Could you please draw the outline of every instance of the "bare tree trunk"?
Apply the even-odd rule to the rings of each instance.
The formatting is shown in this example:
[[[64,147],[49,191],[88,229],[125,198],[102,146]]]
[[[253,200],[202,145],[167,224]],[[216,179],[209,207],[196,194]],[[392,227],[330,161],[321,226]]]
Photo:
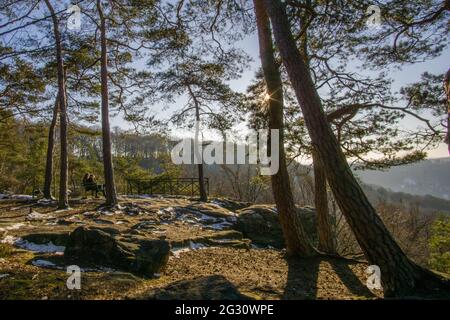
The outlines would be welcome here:
[[[200,197],[200,201],[205,202],[207,202],[207,195],[204,182],[204,175],[203,164],[198,164],[198,171],[199,181]]]
[[[55,103],[53,111],[52,120],[49,129],[48,136],[48,140],[46,160],[45,174],[43,194],[45,199],[53,199],[51,190],[51,186],[53,174],[53,155],[55,140],[55,130],[57,122],[59,111],[59,107],[60,99],[58,93]]]
[[[317,216],[318,250],[322,252],[334,255],[336,252],[334,239],[330,222],[328,206],[327,187],[326,172],[320,160],[320,157],[317,151],[313,148],[312,152],[314,175],[314,200]],[[304,31],[300,38],[300,45],[299,50],[307,68],[310,69],[310,61],[308,53],[308,33]],[[310,18],[310,13],[305,11],[305,14],[300,17],[302,27]],[[311,0],[306,0],[305,4],[311,7]]]
[[[106,203],[107,206],[116,206],[118,203],[117,195],[114,177],[114,173],[112,157],[112,148],[109,118],[108,75],[108,70],[106,28],[106,22],[103,11],[102,5],[100,0],[97,0],[97,9],[99,13],[100,19],[101,49],[101,95],[102,133],[103,156],[104,174],[105,183]]]
[[[335,244],[330,218],[328,204],[327,188],[326,173],[316,151],[313,150],[314,182],[314,199],[317,216],[318,247],[319,251],[330,254],[336,254]]]
[[[446,72],[444,83],[445,93],[447,97],[447,131],[445,141],[448,145],[448,150],[450,155],[450,69]],[[446,3],[450,11],[450,1],[446,1],[448,2]]]
[[[313,247],[305,231],[297,214],[292,192],[285,156],[284,142],[283,105],[283,95],[282,82],[280,72],[274,57],[274,52],[269,20],[261,0],[254,0],[255,11],[257,20],[260,54],[261,61],[267,89],[269,109],[269,129],[278,129],[280,140],[278,144],[279,150],[279,169],[277,173],[271,176],[272,189],[279,215],[280,223],[282,227],[287,251],[288,255],[310,256],[317,253]]]
[[[431,272],[420,267],[408,259],[385,226],[363,192],[353,174],[325,116],[320,99],[312,81],[311,76],[299,52],[291,32],[287,15],[283,4],[278,0],[264,0],[267,12],[271,20],[277,45],[303,113],[305,120],[313,145],[316,149],[327,173],[327,178],[336,200],[340,208],[352,230],[369,263],[378,265],[381,270],[381,275],[385,296],[403,296],[416,293],[420,289],[428,289],[434,285],[448,289],[449,283]]]
[[[65,89],[65,84],[64,65],[61,38],[59,28],[59,22],[54,10],[49,0],[45,0],[46,5],[50,12],[52,18],[55,40],[58,86],[58,94],[60,101],[59,105],[60,113],[60,147],[61,151],[60,178],[60,185],[58,205],[58,209],[65,209],[69,207],[68,198],[68,154],[67,131],[67,105]]]
[[[200,196],[200,201],[205,202],[207,202],[208,198],[206,191],[205,184],[204,171],[203,160],[197,165],[198,171],[199,186]],[[198,140],[198,127],[200,124],[200,107],[196,97],[192,90],[190,86],[188,85],[187,87],[190,94],[194,102],[196,115],[196,122],[197,120],[196,129],[196,143]],[[201,158],[201,155],[197,155],[197,157]],[[194,150],[195,153],[198,150]]]

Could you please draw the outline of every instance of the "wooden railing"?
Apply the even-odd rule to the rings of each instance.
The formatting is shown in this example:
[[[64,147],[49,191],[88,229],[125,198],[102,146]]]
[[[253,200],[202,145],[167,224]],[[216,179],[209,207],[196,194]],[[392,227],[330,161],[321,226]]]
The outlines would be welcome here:
[[[136,180],[127,180],[127,194],[148,194],[152,195],[159,194],[182,195],[188,195],[192,196],[200,194],[200,186],[198,178],[179,178],[175,179],[158,179]],[[209,179],[205,177],[205,188],[207,193],[209,194]]]

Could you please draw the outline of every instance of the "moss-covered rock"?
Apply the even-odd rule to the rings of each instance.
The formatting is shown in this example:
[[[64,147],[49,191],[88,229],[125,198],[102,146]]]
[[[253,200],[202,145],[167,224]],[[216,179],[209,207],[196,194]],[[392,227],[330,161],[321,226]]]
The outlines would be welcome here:
[[[163,240],[150,240],[140,239],[135,242],[127,242],[116,239],[113,234],[104,231],[96,228],[84,227],[79,227],[72,232],[69,237],[64,254],[65,259],[69,262],[81,265],[88,265],[103,266],[126,271],[145,276],[151,276],[162,271],[168,262],[170,246],[168,242]]]
[[[216,218],[227,218],[234,217],[234,213],[216,204],[212,203],[207,203],[197,202],[189,205],[183,208],[178,208],[182,210],[184,210],[182,209],[189,211],[199,212],[208,216]]]
[[[252,205],[253,204],[249,202],[245,202],[224,198],[214,198],[209,202],[218,205],[221,207],[234,212],[248,207]]]
[[[274,206],[264,205],[254,205],[238,211],[238,216],[235,228],[243,233],[244,237],[251,239],[253,243],[258,245],[271,246],[277,248],[284,248],[284,239],[276,208]],[[307,232],[314,241],[317,237],[316,226],[316,214],[314,209],[310,207],[298,207],[297,212]]]

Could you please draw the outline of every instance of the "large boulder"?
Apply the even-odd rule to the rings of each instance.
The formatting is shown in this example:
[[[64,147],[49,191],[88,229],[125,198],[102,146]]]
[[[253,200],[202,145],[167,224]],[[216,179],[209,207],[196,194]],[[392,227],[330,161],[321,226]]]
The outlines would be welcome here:
[[[252,205],[253,204],[249,202],[245,202],[224,198],[213,198],[215,199],[211,199],[210,203],[212,203],[224,208],[233,212],[243,209]]]
[[[185,210],[197,212],[211,217],[218,218],[233,219],[235,215],[234,213],[214,203],[209,203],[195,202],[183,208],[179,208]]]
[[[65,259],[75,264],[93,266],[100,266],[127,271],[144,276],[152,276],[156,273],[160,273],[168,262],[170,250],[170,246],[168,242],[164,240],[153,240],[139,239],[138,241],[130,242],[122,241],[115,238],[113,233],[106,232],[97,228],[87,227],[82,226],[74,230],[69,236],[64,253]]]
[[[285,245],[282,231],[277,211],[274,206],[264,205],[254,205],[238,211],[238,217],[235,227],[238,231],[242,232],[245,238],[251,239],[253,243],[257,245],[270,246],[277,248],[283,248]],[[298,207],[297,212],[306,230],[305,230],[311,237],[313,241],[316,241],[317,236],[316,225],[316,214],[314,208],[310,207]]]
[[[235,286],[224,277],[220,275],[209,276],[201,277],[190,280],[183,280],[175,282],[163,288],[152,289],[140,296],[139,299],[158,300],[249,300],[249,298],[241,294]]]

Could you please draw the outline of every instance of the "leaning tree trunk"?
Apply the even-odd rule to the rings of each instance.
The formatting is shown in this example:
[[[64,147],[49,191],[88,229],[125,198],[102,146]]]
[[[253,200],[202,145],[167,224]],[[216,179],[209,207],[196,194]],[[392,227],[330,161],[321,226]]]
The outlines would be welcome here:
[[[285,158],[283,120],[283,95],[281,75],[277,64],[274,57],[274,52],[269,20],[261,0],[254,0],[255,11],[257,22],[261,62],[267,89],[269,109],[269,130],[278,129],[280,139],[278,144],[279,152],[279,169],[277,173],[271,176],[272,189],[275,201],[277,207],[285,241],[287,252],[289,255],[310,256],[317,253],[313,247],[305,231],[297,214],[292,192],[290,181]]]
[[[57,122],[57,119],[59,111],[59,107],[60,99],[58,93],[55,103],[53,111],[52,120],[49,129],[48,136],[48,140],[46,160],[45,175],[44,184],[43,195],[45,199],[53,199],[51,190],[51,186],[53,174],[53,156],[55,140],[55,130]]]
[[[326,174],[325,170],[320,162],[320,158],[317,152],[312,147],[312,153],[314,173],[314,202],[316,210],[317,222],[318,248],[321,252],[334,255],[336,252],[335,247],[335,243],[332,231],[328,206],[327,187]],[[308,42],[309,40],[307,32],[303,32],[300,38],[300,43],[299,50],[307,68],[310,69],[310,62],[308,50]],[[305,23],[311,19],[311,13],[306,11],[303,15],[300,15],[301,26],[303,29]],[[311,0],[306,0],[305,4],[311,6]]]
[[[443,285],[447,288],[449,284],[436,275],[418,266],[409,260],[387,229],[360,187],[352,172],[325,116],[320,99],[312,81],[311,76],[296,46],[284,6],[279,0],[264,0],[265,7],[272,23],[275,39],[288,74],[302,111],[313,145],[316,149],[327,173],[327,178],[336,200],[340,208],[351,228],[368,261],[379,266],[381,271],[381,278],[385,296],[402,296],[412,294],[418,289],[424,288],[433,285]]]
[[[335,243],[330,218],[328,205],[327,186],[326,173],[316,151],[314,149],[312,153],[313,157],[314,179],[314,200],[317,217],[318,248],[322,252],[330,254],[336,254]]]
[[[61,37],[59,29],[59,22],[54,10],[49,0],[44,0],[50,12],[52,18],[55,40],[55,44],[57,68],[58,89],[60,116],[60,149],[61,154],[60,159],[60,186],[58,204],[58,209],[65,209],[69,207],[68,198],[68,154],[67,131],[67,106],[65,88],[64,66],[62,48]]]
[[[118,201],[114,177],[114,173],[112,157],[112,148],[110,128],[109,118],[108,75],[108,70],[106,28],[106,20],[104,16],[102,5],[100,0],[97,0],[97,8],[99,13],[100,19],[101,54],[101,103],[102,125],[102,144],[103,154],[104,176],[105,181],[106,205],[111,207],[117,205]]]

